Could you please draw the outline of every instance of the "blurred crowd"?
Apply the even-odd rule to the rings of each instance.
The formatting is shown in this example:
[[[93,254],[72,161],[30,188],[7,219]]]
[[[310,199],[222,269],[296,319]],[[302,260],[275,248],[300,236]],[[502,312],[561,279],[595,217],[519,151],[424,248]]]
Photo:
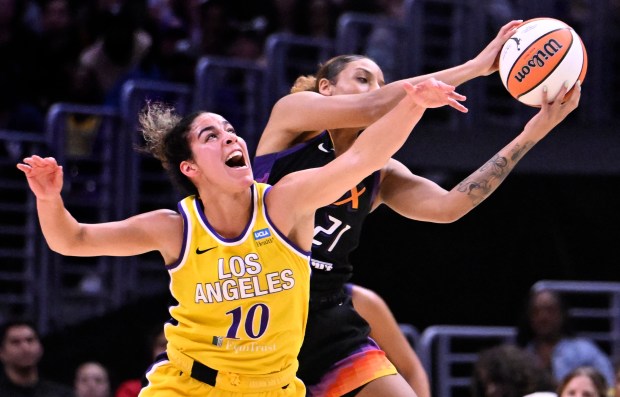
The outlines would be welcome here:
[[[42,131],[47,108],[55,102],[107,105],[116,105],[123,82],[132,78],[144,78],[192,84],[197,60],[202,55],[216,55],[261,61],[266,37],[275,31],[318,37],[334,37],[337,17],[347,11],[366,12],[393,15],[403,0],[130,0],[0,0],[0,122],[0,129],[22,131]]]

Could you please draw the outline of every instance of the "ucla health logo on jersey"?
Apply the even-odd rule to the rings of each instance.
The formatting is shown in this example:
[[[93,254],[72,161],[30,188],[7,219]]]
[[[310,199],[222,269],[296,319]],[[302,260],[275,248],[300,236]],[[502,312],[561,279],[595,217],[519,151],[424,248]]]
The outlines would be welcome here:
[[[273,241],[273,237],[271,237],[270,229],[266,228],[264,229],[258,230],[253,233],[257,246],[261,246],[272,243]]]
[[[258,230],[253,233],[254,235],[254,239],[256,240],[260,240],[271,236],[271,234],[268,228],[263,229],[259,230]]]

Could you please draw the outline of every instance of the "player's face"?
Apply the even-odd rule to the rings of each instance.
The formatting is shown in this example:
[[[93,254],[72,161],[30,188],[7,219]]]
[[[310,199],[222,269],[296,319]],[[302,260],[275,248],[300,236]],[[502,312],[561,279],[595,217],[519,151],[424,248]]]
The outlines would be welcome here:
[[[376,63],[369,59],[361,59],[349,63],[339,74],[333,92],[334,95],[364,93],[378,89],[385,84],[383,73]]]
[[[238,136],[232,125],[220,115],[212,113],[204,113],[196,118],[192,124],[190,142],[194,159],[190,162],[184,162],[184,166],[190,167],[187,171],[194,172],[189,175],[197,184],[204,180],[210,185],[244,187],[251,185],[253,177],[246,144],[244,140]]]

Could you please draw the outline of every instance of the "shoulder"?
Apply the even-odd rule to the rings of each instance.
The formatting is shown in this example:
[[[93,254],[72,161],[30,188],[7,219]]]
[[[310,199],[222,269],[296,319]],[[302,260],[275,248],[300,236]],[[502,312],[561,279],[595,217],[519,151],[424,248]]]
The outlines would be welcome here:
[[[176,224],[182,224],[183,220],[181,215],[177,212],[172,210],[166,209],[160,209],[140,214],[133,217],[134,219],[138,219],[147,226],[166,226],[168,227],[173,226]]]

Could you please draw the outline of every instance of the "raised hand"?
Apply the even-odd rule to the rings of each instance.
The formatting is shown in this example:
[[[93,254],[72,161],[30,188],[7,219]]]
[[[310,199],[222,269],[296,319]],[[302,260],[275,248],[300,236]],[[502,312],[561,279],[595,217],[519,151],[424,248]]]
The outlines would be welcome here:
[[[62,166],[59,166],[54,158],[50,157],[43,158],[36,155],[24,158],[23,163],[17,164],[17,168],[25,173],[30,188],[39,200],[53,199],[59,197],[63,184],[63,171]]]
[[[545,135],[561,122],[574,110],[578,107],[581,94],[581,82],[578,80],[568,100],[564,99],[569,89],[566,83],[553,100],[549,100],[547,90],[543,90],[543,99],[540,111],[528,122],[528,126],[532,127],[537,131]]]
[[[470,62],[476,63],[478,71],[480,69],[480,75],[485,76],[489,75],[495,72],[499,69],[499,58],[500,52],[504,44],[515,32],[517,28],[523,21],[521,20],[513,20],[504,25],[500,30],[495,38]]]
[[[425,108],[436,108],[448,105],[464,113],[465,113],[469,110],[459,102],[465,100],[466,97],[456,92],[454,86],[442,82],[434,78],[430,78],[413,86],[413,99],[416,103],[416,104]]]

